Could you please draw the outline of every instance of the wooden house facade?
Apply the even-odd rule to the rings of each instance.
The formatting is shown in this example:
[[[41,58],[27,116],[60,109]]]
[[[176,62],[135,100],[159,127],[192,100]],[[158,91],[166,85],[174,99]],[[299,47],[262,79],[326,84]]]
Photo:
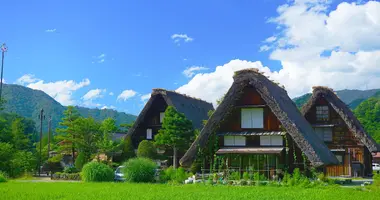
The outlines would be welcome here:
[[[268,79],[256,69],[247,69],[235,72],[234,78],[234,82],[221,103],[207,122],[200,134],[180,161],[181,165],[187,167],[191,165],[195,159],[208,159],[203,163],[208,163],[213,166],[219,165],[229,169],[236,170],[241,172],[249,170],[260,172],[268,177],[272,177],[286,170],[292,171],[292,169],[297,168],[303,169],[308,166],[320,167],[326,165],[337,163],[337,160],[327,147],[316,135],[310,125],[298,110],[296,106],[288,96],[285,90],[273,82]],[[217,159],[200,155],[198,152],[213,146],[215,147],[209,155],[216,155]],[[213,140],[217,142],[210,142]]]
[[[312,96],[302,109],[302,113],[306,119],[310,122],[316,133],[325,143],[338,159],[339,163],[338,165],[329,166],[325,168],[325,173],[330,176],[367,176],[372,174],[372,153],[377,152],[379,148],[375,141],[367,134],[360,123],[345,103],[334,93],[332,89],[324,87],[314,87]]]
[[[159,129],[161,128],[164,116],[164,113],[167,107],[170,106],[174,107],[177,111],[182,113],[192,122],[194,129],[201,129],[203,125],[203,120],[206,120],[208,117],[208,112],[214,109],[212,104],[205,101],[172,91],[167,90],[163,89],[153,89],[152,93],[150,98],[137,118],[133,126],[128,130],[127,136],[130,136],[135,149],[137,149],[139,143],[143,140],[153,140]]]

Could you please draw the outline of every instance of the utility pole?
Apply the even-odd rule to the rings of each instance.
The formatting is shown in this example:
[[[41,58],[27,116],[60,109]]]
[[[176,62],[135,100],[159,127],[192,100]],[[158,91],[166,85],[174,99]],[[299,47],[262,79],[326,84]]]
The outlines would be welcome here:
[[[50,150],[51,136],[51,124],[52,118],[53,117],[49,116],[48,127],[48,158],[50,158]]]
[[[43,121],[45,118],[44,114],[43,114],[44,112],[43,107],[40,112],[39,118],[40,120],[40,136],[39,140],[40,140],[39,148],[40,152],[39,157],[39,165],[38,169],[39,173],[39,176],[41,176],[41,172],[42,160],[42,136],[43,138],[42,134],[43,126]]]
[[[5,51],[6,53],[8,49],[5,43],[4,42],[1,46],[2,56],[1,73],[0,82],[0,102],[2,99],[2,93],[3,77],[3,73],[4,59]]]

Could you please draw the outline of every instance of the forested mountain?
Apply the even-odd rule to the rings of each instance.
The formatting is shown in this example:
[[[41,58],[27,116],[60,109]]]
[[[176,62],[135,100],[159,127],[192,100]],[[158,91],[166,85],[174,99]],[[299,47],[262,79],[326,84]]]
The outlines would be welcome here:
[[[374,89],[370,90],[340,90],[336,91],[336,93],[340,99],[348,105],[351,109],[355,109],[360,103],[369,98],[373,96],[378,92],[380,92],[380,89]],[[294,98],[293,100],[299,108],[303,106],[302,105],[306,103],[311,96],[311,95],[312,94],[308,93],[307,94]]]
[[[355,109],[354,113],[356,117],[357,117],[364,127],[367,132],[368,133],[375,139],[377,143],[380,143],[380,92],[379,92],[374,95],[368,99],[364,101]]]
[[[62,105],[51,97],[42,91],[38,90],[34,90],[23,86],[10,84],[3,84],[3,97],[6,102],[4,106],[4,112],[15,113],[24,117],[32,119],[36,122],[37,129],[39,129],[40,125],[38,117],[41,109],[43,107],[46,118],[43,125],[44,133],[47,129],[47,124],[48,116],[52,116],[52,128],[54,129],[58,127],[62,117],[63,117],[63,111],[67,108]],[[87,117],[92,116],[95,120],[100,121],[110,117],[115,119],[118,126],[119,125],[125,123],[130,123],[136,119],[136,115],[127,114],[123,112],[119,112],[115,110],[109,109],[93,109],[81,107],[76,107],[82,117]]]

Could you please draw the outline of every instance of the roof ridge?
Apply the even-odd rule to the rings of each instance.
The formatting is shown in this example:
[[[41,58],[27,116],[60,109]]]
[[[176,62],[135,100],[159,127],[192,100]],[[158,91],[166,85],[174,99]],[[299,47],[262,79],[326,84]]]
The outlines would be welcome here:
[[[166,95],[167,92],[169,92],[183,96],[183,97],[195,100],[204,102],[212,105],[212,103],[199,98],[193,97],[186,94],[180,93],[174,90],[169,90],[161,88],[153,88],[152,90],[152,94],[151,94],[152,96],[156,94],[162,94]]]
[[[235,71],[233,76],[234,80],[240,78],[245,78],[242,76],[249,74],[249,73],[253,73],[257,75],[262,76],[262,78],[266,78],[269,81],[275,84],[285,91],[287,94],[287,91],[284,85],[274,80],[271,80],[270,77],[265,75],[265,72],[261,71],[257,68],[246,68],[241,70]]]

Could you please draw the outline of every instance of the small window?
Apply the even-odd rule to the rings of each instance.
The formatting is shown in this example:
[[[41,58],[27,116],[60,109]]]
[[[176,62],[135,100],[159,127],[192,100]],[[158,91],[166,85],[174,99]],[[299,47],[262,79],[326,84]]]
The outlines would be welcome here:
[[[329,119],[329,110],[328,106],[316,106],[316,117],[317,121],[328,121]]]
[[[315,128],[315,131],[318,136],[324,141],[328,142],[332,142],[332,128]]]
[[[337,154],[335,155],[337,159],[339,162],[339,164],[343,164],[343,155]]]
[[[281,136],[260,136],[260,145],[263,146],[283,146],[283,137]]]
[[[224,136],[224,146],[245,146],[246,144],[246,138],[243,136]]]
[[[241,111],[241,127],[244,128],[263,128],[263,123],[264,119],[263,112],[263,108],[243,108]]]
[[[148,139],[152,139],[152,129],[147,129],[146,134],[146,138]]]
[[[163,121],[165,114],[164,112],[160,112],[160,123],[163,123]]]

